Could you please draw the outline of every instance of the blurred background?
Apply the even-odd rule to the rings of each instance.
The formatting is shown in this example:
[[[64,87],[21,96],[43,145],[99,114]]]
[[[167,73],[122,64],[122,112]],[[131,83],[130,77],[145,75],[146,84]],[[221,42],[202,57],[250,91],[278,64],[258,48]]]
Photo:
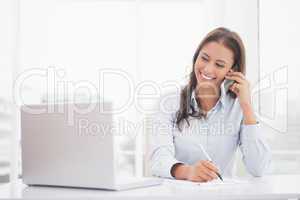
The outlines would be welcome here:
[[[296,120],[300,115],[300,92],[298,83],[300,42],[299,2],[295,0],[176,0],[0,0],[0,7],[0,130],[0,182],[7,182],[21,176],[19,115],[16,103],[33,103],[94,100],[101,96],[114,100],[116,108],[120,109],[115,118],[126,121],[132,129],[120,131],[117,141],[119,152],[118,165],[122,173],[139,176],[147,174],[145,154],[147,143],[147,135],[150,131],[151,118],[148,111],[161,93],[176,89],[177,85],[184,84],[191,69],[193,53],[206,33],[219,26],[224,26],[233,30],[240,34],[246,46],[247,60],[247,77],[251,83],[253,96],[253,105],[272,149],[273,155],[272,165],[268,173],[279,174],[300,173],[300,122]],[[239,155],[236,164],[236,175],[246,174]],[[155,97],[140,99],[132,98],[137,94]],[[103,72],[112,72],[103,76]],[[14,102],[17,96],[18,101]]]

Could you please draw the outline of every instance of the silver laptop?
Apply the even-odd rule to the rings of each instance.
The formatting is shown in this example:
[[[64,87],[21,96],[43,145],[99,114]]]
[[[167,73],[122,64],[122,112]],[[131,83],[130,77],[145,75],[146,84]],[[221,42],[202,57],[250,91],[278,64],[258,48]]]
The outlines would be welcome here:
[[[62,186],[91,188],[95,188],[113,190],[118,190],[157,185],[163,182],[161,179],[152,177],[135,178],[120,176],[116,168],[116,162],[117,156],[114,141],[114,135],[113,130],[117,130],[113,126],[113,115],[107,111],[112,109],[112,102],[100,102],[102,103],[82,104],[61,104],[27,105],[21,107],[21,137],[22,159],[22,178],[24,183],[28,185]]]

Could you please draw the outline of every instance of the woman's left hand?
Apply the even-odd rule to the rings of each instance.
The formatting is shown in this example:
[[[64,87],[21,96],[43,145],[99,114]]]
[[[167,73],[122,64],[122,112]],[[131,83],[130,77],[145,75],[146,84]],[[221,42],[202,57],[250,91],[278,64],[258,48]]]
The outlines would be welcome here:
[[[230,80],[234,80],[235,82],[229,89],[236,94],[239,100],[240,105],[243,111],[244,116],[244,120],[243,123],[246,124],[256,124],[257,122],[252,108],[251,101],[250,85],[248,81],[246,79],[244,75],[240,72],[231,72],[233,71],[229,72],[228,73],[225,77]]]
[[[239,100],[239,102],[242,108],[245,105],[251,105],[250,85],[250,84],[246,79],[244,75],[240,72],[232,72],[230,71],[225,77],[225,78],[230,80],[234,80],[235,82],[229,89],[236,94]]]

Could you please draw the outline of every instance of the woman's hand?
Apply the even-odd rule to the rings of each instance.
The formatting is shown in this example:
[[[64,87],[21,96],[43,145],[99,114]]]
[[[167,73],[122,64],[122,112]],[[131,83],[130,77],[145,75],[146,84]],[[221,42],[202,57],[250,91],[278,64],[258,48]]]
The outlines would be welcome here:
[[[244,117],[244,124],[256,124],[257,122],[255,118],[251,103],[250,83],[246,80],[245,76],[240,72],[229,71],[225,78],[230,80],[234,80],[235,82],[229,89],[236,94],[239,100],[240,105],[243,111]]]
[[[250,85],[246,79],[244,75],[240,72],[229,71],[225,78],[230,80],[234,80],[235,82],[229,89],[236,94],[238,98],[241,105],[251,105]]]
[[[190,166],[190,169],[188,173],[187,180],[193,181],[196,182],[204,182],[211,181],[218,178],[217,174],[216,174],[218,171],[217,167],[211,162],[206,160],[201,160],[194,164],[195,165]]]
[[[176,179],[183,179],[195,182],[204,182],[211,181],[218,178],[217,174],[216,174],[218,171],[217,167],[211,162],[206,160],[202,160],[200,161],[199,161],[193,165],[183,165],[183,164],[176,167],[176,169],[174,169],[174,175]]]

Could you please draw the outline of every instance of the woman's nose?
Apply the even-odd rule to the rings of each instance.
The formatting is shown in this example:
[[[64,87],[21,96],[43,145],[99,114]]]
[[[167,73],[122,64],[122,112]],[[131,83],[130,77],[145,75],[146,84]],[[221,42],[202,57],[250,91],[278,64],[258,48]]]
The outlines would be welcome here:
[[[214,68],[213,64],[209,63],[207,63],[204,68],[203,71],[208,74],[211,74],[213,72]]]

